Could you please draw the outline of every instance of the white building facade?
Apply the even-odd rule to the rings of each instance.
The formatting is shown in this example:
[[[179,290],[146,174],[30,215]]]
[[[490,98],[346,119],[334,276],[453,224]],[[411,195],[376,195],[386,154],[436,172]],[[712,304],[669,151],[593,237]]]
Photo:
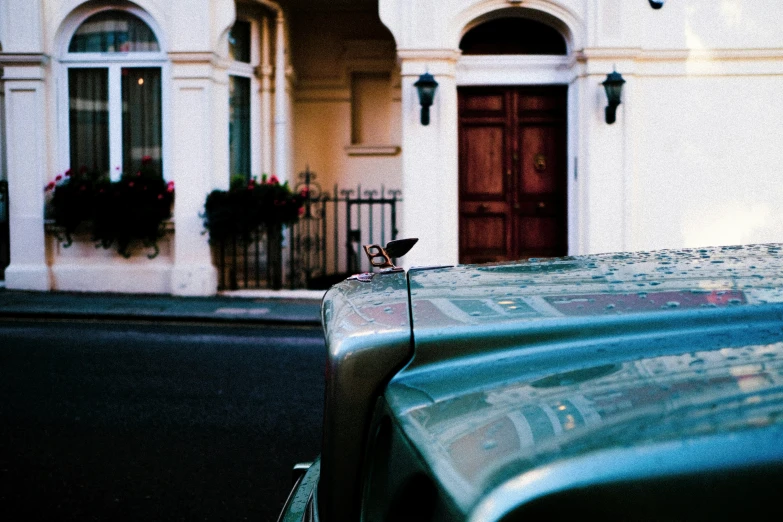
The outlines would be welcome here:
[[[783,157],[783,31],[783,11],[776,0],[670,0],[656,10],[648,0],[142,0],[134,1],[0,0],[0,95],[4,132],[0,133],[0,177],[9,183],[10,264],[5,271],[5,286],[18,289],[147,292],[206,296],[217,290],[217,273],[200,217],[206,196],[213,188],[226,188],[232,175],[274,174],[293,183],[308,165],[323,185],[401,188],[400,236],[421,238],[404,262],[409,265],[437,265],[556,255],[783,241],[783,184],[778,179]],[[111,170],[126,169],[143,156],[150,156],[177,187],[173,221],[156,259],[135,255],[127,259],[82,240],[67,249],[45,225],[45,185],[86,158]],[[604,80],[615,70],[625,80],[615,122],[607,124]],[[423,124],[416,83],[427,72],[438,82],[428,124]],[[90,113],[89,136],[76,139],[79,110]],[[95,36],[124,30],[128,44],[117,47]],[[129,85],[145,86],[151,94],[133,99]]]

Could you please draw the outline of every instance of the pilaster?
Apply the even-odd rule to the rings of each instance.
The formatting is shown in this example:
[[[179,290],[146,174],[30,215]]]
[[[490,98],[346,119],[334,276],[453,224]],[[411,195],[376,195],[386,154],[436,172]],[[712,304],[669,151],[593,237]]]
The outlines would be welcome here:
[[[10,263],[5,272],[6,287],[10,289],[37,290],[50,290],[50,278],[45,256],[44,217],[44,188],[46,176],[45,105],[45,81],[44,68],[48,57],[38,53],[0,53],[0,67],[4,68],[7,160],[7,173],[9,188]]]
[[[170,53],[172,64],[172,128],[171,142],[172,168],[176,189],[174,216],[176,231],[174,245],[174,264],[172,272],[172,293],[176,295],[213,295],[217,289],[217,273],[212,261],[208,235],[203,234],[203,206],[207,195],[216,184],[216,169],[224,179],[228,163],[228,115],[226,75],[225,70],[211,53]],[[222,100],[222,104],[215,102],[218,98]]]
[[[456,68],[459,51],[446,49],[425,51],[413,50],[398,50],[402,73],[402,135],[403,193],[401,237],[419,237],[419,244],[403,259],[406,266],[454,264],[458,263],[458,162]],[[415,83],[420,75],[426,72],[432,74],[438,83],[433,104],[430,110],[430,123],[426,127],[419,122],[421,108]]]

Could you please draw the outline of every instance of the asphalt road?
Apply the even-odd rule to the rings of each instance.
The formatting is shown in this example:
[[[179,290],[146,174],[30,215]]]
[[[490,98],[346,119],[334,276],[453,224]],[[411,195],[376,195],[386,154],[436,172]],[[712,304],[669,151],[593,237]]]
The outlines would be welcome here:
[[[195,520],[275,520],[290,487],[291,464],[316,457],[320,448],[324,360],[323,336],[318,328],[293,329],[189,324],[0,321],[0,520]]]

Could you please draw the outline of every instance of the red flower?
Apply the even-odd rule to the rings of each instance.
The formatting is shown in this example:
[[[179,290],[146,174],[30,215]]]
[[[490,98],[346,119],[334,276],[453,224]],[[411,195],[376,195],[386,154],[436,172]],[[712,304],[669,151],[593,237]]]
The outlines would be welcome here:
[[[279,179],[275,176],[277,175],[272,175],[269,179],[269,184],[279,184]]]
[[[64,176],[66,177],[70,177],[71,173],[71,169],[69,169],[65,171]]]
[[[303,187],[300,192],[300,196],[303,198],[308,198],[310,190],[308,187]]]
[[[152,161],[152,157],[150,155],[146,155],[142,157],[142,164],[145,165]]]
[[[298,210],[298,214],[300,217],[304,215],[305,213],[305,209],[304,207],[300,207]]]
[[[133,183],[132,181],[128,183],[129,188],[130,187],[133,187],[134,185],[134,181]]]
[[[174,190],[174,185],[175,187],[174,181],[169,181],[167,184],[166,188],[167,192],[172,193]]]
[[[55,182],[51,181],[53,182],[48,183],[45,188],[45,191],[47,191],[51,190],[55,188]]]
[[[164,194],[158,194],[157,198],[158,200],[162,200],[164,196],[162,195]]]
[[[59,181],[62,180],[63,176],[61,175],[57,175],[55,179],[55,181]]]

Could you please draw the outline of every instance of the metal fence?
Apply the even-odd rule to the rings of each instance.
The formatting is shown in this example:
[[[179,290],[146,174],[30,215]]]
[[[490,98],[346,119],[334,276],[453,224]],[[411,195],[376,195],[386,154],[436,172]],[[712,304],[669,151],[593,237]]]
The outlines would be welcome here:
[[[5,180],[0,180],[0,280],[4,280],[5,270],[10,262],[10,242],[9,219],[9,201],[8,182]]]
[[[314,175],[308,171],[301,174],[302,182],[295,187],[297,192],[304,190],[307,195],[304,205],[304,213],[297,223],[279,231],[259,229],[246,241],[238,237],[213,246],[213,253],[219,273],[219,290],[230,290],[250,288],[299,288],[324,289],[352,274],[371,270],[369,263],[361,253],[363,244],[383,244],[397,237],[397,215],[401,191],[384,189],[363,189],[360,185],[353,189],[340,189],[336,184],[330,192],[323,191],[314,180]]]

